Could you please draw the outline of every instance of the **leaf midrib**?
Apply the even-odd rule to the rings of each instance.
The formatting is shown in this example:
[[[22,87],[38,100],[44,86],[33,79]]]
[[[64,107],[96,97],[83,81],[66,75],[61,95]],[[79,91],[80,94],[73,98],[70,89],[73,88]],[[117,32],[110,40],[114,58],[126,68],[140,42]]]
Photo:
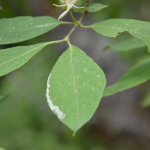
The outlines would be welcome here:
[[[23,54],[16,57],[1,64],[0,65],[0,66],[5,64],[14,60],[27,54],[39,48],[44,46],[45,44],[41,45],[40,46],[35,48],[31,50],[26,52],[27,53],[23,53]]]
[[[74,84],[75,92],[76,100],[77,104],[77,108],[78,112],[77,111],[78,117],[77,119],[81,118],[79,116],[79,109],[78,105],[79,107],[78,100],[76,92],[77,88],[76,90],[76,86],[75,83],[76,85],[74,72],[73,65],[73,60],[72,56],[73,50],[72,45],[68,45],[70,46],[71,58],[71,65],[73,78],[74,83],[72,84]]]
[[[60,23],[52,23],[54,24],[43,25],[39,25],[42,26],[42,27],[38,27],[36,26],[28,28],[16,29],[18,30],[11,29],[13,30],[10,29],[6,31],[7,30],[1,30],[0,34],[1,33],[3,33],[7,32],[8,34],[8,31],[15,32],[20,30],[21,31],[25,31],[31,29],[37,28],[41,28],[44,26],[51,26],[57,24],[62,24]]]

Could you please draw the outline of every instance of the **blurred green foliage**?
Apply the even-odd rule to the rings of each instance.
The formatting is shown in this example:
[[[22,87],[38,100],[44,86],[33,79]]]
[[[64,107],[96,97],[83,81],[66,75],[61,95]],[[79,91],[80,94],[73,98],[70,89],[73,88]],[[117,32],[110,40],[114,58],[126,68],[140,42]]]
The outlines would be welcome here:
[[[46,82],[49,74],[54,64],[59,56],[56,49],[54,49],[54,46],[49,46],[40,52],[34,57],[25,65],[19,69],[7,75],[0,78],[0,95],[3,95],[5,93],[10,93],[9,98],[5,102],[0,105],[0,146],[7,150],[47,150],[51,149],[60,150],[106,150],[109,146],[107,139],[110,135],[105,136],[104,134],[99,133],[99,129],[93,125],[87,124],[82,128],[78,131],[75,137],[72,136],[72,132],[57,119],[50,110],[47,104],[45,93],[46,89]],[[99,2],[105,5],[109,4],[108,8],[96,13],[90,14],[89,17],[92,21],[97,21],[106,19],[111,18],[129,18],[150,21],[149,16],[150,12],[149,8],[150,2],[146,0],[94,0],[90,3]],[[39,9],[35,10],[36,1],[22,0],[2,0],[1,4],[3,8],[3,11],[0,11],[0,18],[8,18],[20,16],[31,16],[42,15],[46,14],[45,4],[54,18],[55,14],[53,12],[57,12],[56,8],[51,5],[54,3],[60,4],[57,0],[42,0],[43,5]],[[34,44],[38,42],[47,41],[51,40],[52,37],[47,36],[41,36],[35,39],[19,44],[26,45]],[[131,55],[123,54],[122,57],[128,61],[132,60]],[[2,48],[16,46],[16,44],[7,46],[3,45]],[[137,55],[132,51],[132,55]],[[137,57],[141,54],[139,49],[139,53]],[[122,147],[118,150],[124,150]],[[37,13],[42,12],[44,13]]]
[[[0,94],[0,104],[8,98],[9,94],[6,94],[2,96]]]

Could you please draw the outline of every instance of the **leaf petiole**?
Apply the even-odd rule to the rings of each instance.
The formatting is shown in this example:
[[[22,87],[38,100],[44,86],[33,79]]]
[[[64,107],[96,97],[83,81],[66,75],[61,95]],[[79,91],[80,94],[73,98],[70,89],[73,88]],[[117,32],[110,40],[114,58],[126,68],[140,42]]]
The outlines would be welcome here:
[[[80,27],[81,25],[81,23],[77,21],[74,17],[72,13],[72,10],[70,10],[70,14],[75,23],[79,25]]]
[[[65,39],[54,41],[48,42],[47,45],[49,45],[59,43],[66,41],[66,38],[63,38]]]

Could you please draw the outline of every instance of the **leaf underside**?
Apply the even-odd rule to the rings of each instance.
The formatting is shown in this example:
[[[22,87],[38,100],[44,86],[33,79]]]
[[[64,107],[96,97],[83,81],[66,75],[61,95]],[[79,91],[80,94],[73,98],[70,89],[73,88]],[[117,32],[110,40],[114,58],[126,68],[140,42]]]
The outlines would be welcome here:
[[[150,80],[150,59],[146,59],[148,60],[143,61],[128,69],[126,73],[117,81],[117,83],[111,86],[109,86],[105,89],[103,97],[104,96],[109,96],[122,91],[136,86],[148,80],[149,78]]]
[[[70,45],[69,49],[64,52],[60,57],[52,70],[47,83],[47,99],[51,109],[57,115],[60,120],[61,121],[68,126],[71,130],[75,132],[89,120],[93,115],[98,106],[104,90],[106,83],[105,76],[103,72],[96,63],[83,52],[83,51],[76,47],[72,45]]]
[[[127,31],[132,35],[135,37],[140,39],[145,42],[148,46],[148,50],[150,53],[150,23],[148,22],[134,20],[124,19],[112,19],[104,21],[97,23],[96,23],[90,26],[92,28],[98,33],[103,35],[105,36],[112,37],[116,37],[118,34],[119,33],[126,31]]]
[[[111,48],[117,51],[126,51],[135,49],[140,48],[146,47],[147,45],[141,40],[137,38],[133,38],[135,37],[131,38],[130,38],[118,43],[108,46],[106,46],[108,47],[104,49],[107,50],[105,49]]]

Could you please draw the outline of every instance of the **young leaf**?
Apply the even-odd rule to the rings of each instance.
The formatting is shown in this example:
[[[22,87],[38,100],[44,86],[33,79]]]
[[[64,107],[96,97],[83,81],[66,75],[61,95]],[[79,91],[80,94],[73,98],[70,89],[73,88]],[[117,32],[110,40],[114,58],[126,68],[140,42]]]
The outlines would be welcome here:
[[[8,98],[9,94],[5,94],[4,96],[0,96],[0,104]]]
[[[109,96],[127,89],[131,88],[140,84],[148,80],[149,78],[150,80],[150,59],[148,59],[144,61],[140,63],[139,63],[132,67],[128,69],[124,76],[119,79],[118,82],[111,86],[109,86],[105,89],[103,97],[104,96]]]
[[[75,6],[80,7],[84,7],[85,1],[86,0],[78,0],[75,4]],[[82,9],[78,9],[74,7],[73,8],[74,12],[82,12],[83,10]]]
[[[58,20],[51,17],[46,17],[46,16],[44,17],[19,17],[8,19],[0,19],[0,44],[7,44],[21,42],[26,40],[31,39],[45,33],[59,25],[63,23],[62,21],[58,21]]]
[[[107,7],[107,5],[103,5],[99,3],[93,3],[95,4],[92,4],[89,6],[88,7],[86,10],[89,12],[97,12],[101,10],[102,10],[102,9]]]
[[[43,43],[27,46],[22,46],[11,48],[6,49],[4,50],[0,50],[0,76],[2,76],[12,71],[17,69],[23,65],[27,62],[28,62],[30,58],[31,58],[38,52],[48,44],[50,42],[45,42],[47,43]]]
[[[117,51],[125,51],[132,50],[138,48],[146,47],[147,45],[141,40],[137,38],[133,38],[135,37],[131,38],[130,38],[119,43],[118,43],[108,46],[107,45],[105,49],[104,47],[105,50],[111,48]]]
[[[150,91],[146,96],[144,100],[142,102],[142,107],[149,107],[150,105]]]
[[[46,94],[49,105],[52,111],[57,115],[60,120],[61,121],[68,126],[71,130],[75,132],[80,128],[92,117],[98,106],[104,90],[106,83],[105,76],[103,72],[95,62],[90,58],[81,50],[77,47],[70,45],[69,49],[64,52],[60,57],[56,63],[50,75],[49,76],[47,83],[47,92]]]
[[[115,37],[121,32],[127,31],[134,36],[144,41],[148,46],[149,53],[150,51],[150,23],[148,22],[134,20],[124,19],[111,19],[109,20],[104,21],[91,25],[90,27],[94,29],[94,30],[100,34],[104,35],[105,36],[111,37]]]

